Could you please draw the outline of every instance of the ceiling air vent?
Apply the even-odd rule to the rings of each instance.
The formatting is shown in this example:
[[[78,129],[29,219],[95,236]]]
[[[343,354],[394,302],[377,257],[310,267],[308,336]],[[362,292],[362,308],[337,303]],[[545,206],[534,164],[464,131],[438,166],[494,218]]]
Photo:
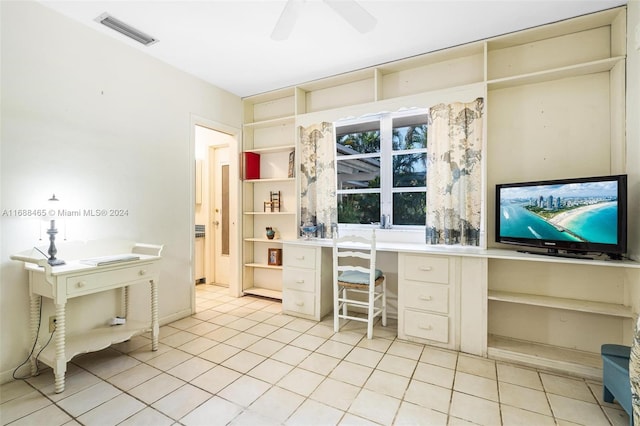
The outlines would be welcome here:
[[[103,13],[94,20],[122,34],[147,46],[156,43],[158,40],[139,30],[111,16],[107,13]]]

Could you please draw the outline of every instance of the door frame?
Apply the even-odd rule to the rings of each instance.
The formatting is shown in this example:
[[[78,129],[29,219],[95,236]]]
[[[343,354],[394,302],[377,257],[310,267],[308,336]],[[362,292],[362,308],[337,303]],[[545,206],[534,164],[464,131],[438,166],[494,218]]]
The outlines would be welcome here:
[[[190,118],[188,167],[189,173],[189,218],[190,228],[189,236],[190,258],[189,278],[191,293],[191,312],[196,313],[195,298],[194,272],[195,252],[195,183],[195,127],[199,126],[230,135],[229,148],[230,170],[229,190],[231,194],[240,194],[239,174],[238,163],[238,149],[241,137],[241,129],[191,114]],[[230,261],[231,265],[228,294],[234,297],[242,296],[240,281],[241,265],[240,258],[239,243],[241,236],[241,222],[239,214],[241,210],[240,206],[242,197],[238,196],[235,201],[230,203]]]

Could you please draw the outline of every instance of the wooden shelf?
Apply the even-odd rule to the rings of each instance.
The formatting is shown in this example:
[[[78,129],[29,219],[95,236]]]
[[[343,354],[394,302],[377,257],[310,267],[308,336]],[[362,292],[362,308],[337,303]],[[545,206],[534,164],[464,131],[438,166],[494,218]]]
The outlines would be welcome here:
[[[542,252],[537,254],[517,251],[513,249],[501,249],[491,248],[486,250],[478,252],[479,256],[491,259],[503,260],[515,260],[550,263],[572,264],[588,266],[611,267],[634,268],[632,269],[640,268],[640,263],[632,260],[610,260],[605,257],[593,257],[592,259],[576,257],[565,257],[550,255]]]
[[[488,50],[493,50],[502,49],[561,36],[584,31],[594,28],[610,25],[620,15],[622,8],[613,8],[608,10],[572,18],[559,23],[551,23],[496,37],[488,41]]]
[[[251,287],[253,288],[244,289],[243,291],[245,295],[249,294],[250,295],[265,297],[278,300],[282,300],[282,292],[280,291],[263,288],[257,287]]]
[[[283,152],[291,151],[295,150],[295,146],[293,145],[280,145],[282,146],[277,146],[260,148],[248,149],[243,152],[249,152],[265,154]]]
[[[615,65],[624,61],[624,57],[614,57],[601,60],[580,64],[563,67],[526,74],[491,80],[487,82],[488,89],[493,90],[500,89],[561,79],[564,78],[584,75],[608,71],[612,69]]]
[[[269,92],[259,94],[248,97],[243,100],[246,104],[251,105],[262,103],[266,103],[276,101],[284,98],[293,97],[294,93],[293,89],[289,88],[284,89],[276,90]]]
[[[299,88],[306,92],[320,91],[326,89],[330,89],[356,82],[374,78],[374,68],[368,68],[337,75],[301,84]]]
[[[631,307],[615,304],[582,300],[553,297],[502,291],[488,290],[488,299],[496,301],[560,309],[590,313],[627,318],[633,318],[634,316]]]
[[[247,263],[243,265],[246,267],[263,269],[282,270],[282,266],[277,266],[260,263]]]
[[[282,244],[284,240],[280,239],[275,239],[259,238],[255,238],[251,237],[253,238],[245,238],[244,241],[247,242],[254,242],[265,243],[278,244]]]
[[[602,379],[602,363],[600,354],[593,353],[532,342],[513,339],[495,335],[489,335],[488,344],[488,356],[493,359],[517,362],[538,368],[557,371],[600,380]]]
[[[108,347],[113,344],[126,341],[137,335],[142,334],[151,330],[150,322],[132,321],[127,321],[126,324],[114,326],[96,328],[88,332],[71,335],[66,337],[65,354],[65,360],[68,362],[77,355],[97,351]],[[52,342],[42,352],[39,357],[41,361],[50,366],[55,365],[55,346]]]
[[[247,123],[242,126],[245,128],[250,128],[254,129],[261,128],[273,127],[275,126],[291,124],[295,123],[295,116],[284,116],[286,117],[281,117],[265,120]]]
[[[284,178],[274,178],[254,179],[245,180],[242,182],[247,183],[264,183],[285,182],[295,182],[295,178],[286,178],[282,177]]]
[[[472,42],[462,45],[437,51],[424,55],[420,55],[380,65],[376,68],[381,71],[383,75],[387,75],[400,72],[451,61],[478,55],[483,55],[484,51],[484,42]]]

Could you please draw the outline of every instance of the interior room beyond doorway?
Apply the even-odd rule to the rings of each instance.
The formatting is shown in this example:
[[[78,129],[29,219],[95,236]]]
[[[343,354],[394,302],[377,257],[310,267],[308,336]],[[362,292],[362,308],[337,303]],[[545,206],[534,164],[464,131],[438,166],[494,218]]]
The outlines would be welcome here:
[[[194,279],[196,284],[201,283],[215,284],[223,286],[229,286],[230,257],[230,230],[229,197],[229,147],[233,141],[233,136],[228,134],[199,125],[195,125],[195,196],[194,221],[195,225],[194,252]]]

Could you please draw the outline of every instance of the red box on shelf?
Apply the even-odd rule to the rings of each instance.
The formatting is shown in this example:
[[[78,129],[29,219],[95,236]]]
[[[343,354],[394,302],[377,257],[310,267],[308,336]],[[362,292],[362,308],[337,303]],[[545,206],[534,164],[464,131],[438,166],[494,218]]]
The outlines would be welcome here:
[[[243,152],[242,155],[243,179],[247,180],[256,179],[260,179],[260,155],[256,153],[252,152]]]

